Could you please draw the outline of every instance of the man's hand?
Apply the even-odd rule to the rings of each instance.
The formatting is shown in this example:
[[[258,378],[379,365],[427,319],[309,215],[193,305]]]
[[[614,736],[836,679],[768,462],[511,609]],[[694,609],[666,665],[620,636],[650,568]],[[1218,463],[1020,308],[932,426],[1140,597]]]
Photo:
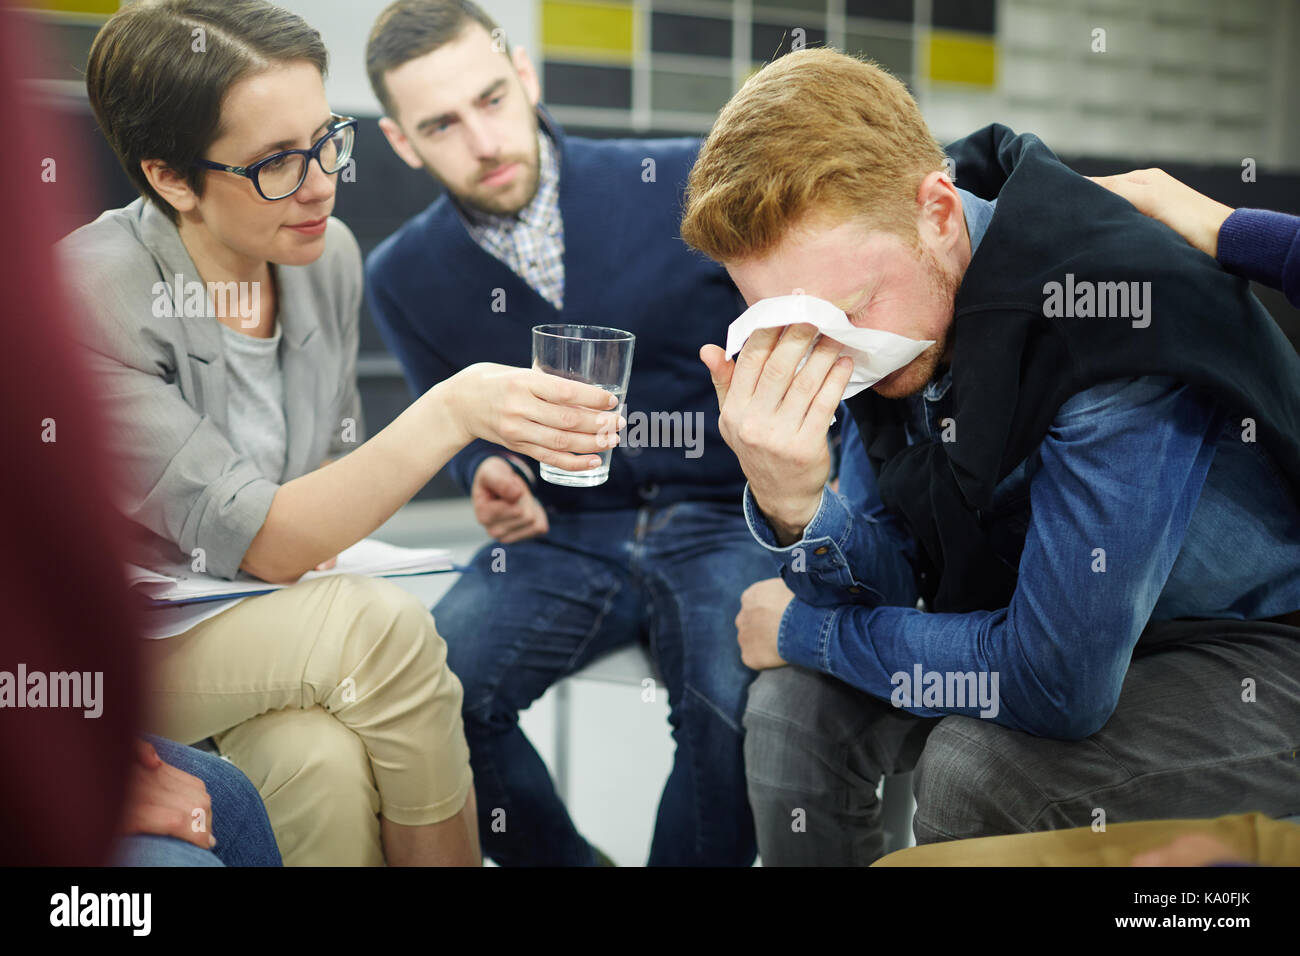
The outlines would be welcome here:
[[[1217,257],[1218,236],[1221,225],[1233,209],[1201,194],[1158,168],[1131,171],[1125,174],[1091,178],[1095,182],[1131,202],[1140,212],[1165,224],[1181,235],[1191,245],[1212,257]]]
[[[771,524],[782,546],[801,539],[805,527],[816,514],[830,469],[827,433],[854,366],[850,358],[839,356],[842,347],[832,339],[820,338],[800,371],[795,370],[810,344],[819,337],[816,328],[805,323],[780,329],[762,329],[752,334],[732,364],[717,345],[705,345],[699,355],[710,372],[719,402],[721,434],[737,456],[757,504]]]
[[[765,669],[784,666],[788,663],[781,658],[777,650],[780,621],[794,594],[779,577],[760,581],[748,587],[742,594],[740,611],[735,620],[743,663],[753,669]]]
[[[504,543],[520,541],[548,532],[549,526],[545,510],[531,492],[526,481],[516,472],[505,458],[493,456],[483,460],[475,472],[471,488],[471,497],[476,518],[492,537]]]
[[[205,850],[215,846],[211,802],[204,781],[163,762],[152,745],[138,738],[135,742],[135,761],[130,771],[129,790],[124,829],[125,834],[153,834],[180,838]]]

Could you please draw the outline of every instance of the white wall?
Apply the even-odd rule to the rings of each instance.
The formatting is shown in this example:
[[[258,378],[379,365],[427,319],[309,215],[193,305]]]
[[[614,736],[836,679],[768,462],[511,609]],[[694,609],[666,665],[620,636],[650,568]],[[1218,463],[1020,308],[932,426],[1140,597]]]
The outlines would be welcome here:
[[[1173,159],[1234,164],[1248,155],[1273,168],[1300,168],[1295,118],[1300,96],[1288,77],[1296,76],[1300,0],[1076,0],[1068,5],[1055,0],[998,0],[998,82],[995,91],[932,86],[920,78],[918,98],[928,123],[942,142],[994,121],[1037,134],[1060,154],[1130,157],[1136,163]],[[1093,30],[1105,29],[1106,52],[1092,51]]]
[[[352,115],[373,116],[380,114],[380,108],[370,89],[365,69],[365,46],[371,27],[390,0],[275,0],[278,4],[299,14],[321,33],[331,58],[330,75],[327,81],[327,93],[332,110]],[[537,52],[540,33],[540,4],[535,0],[483,0],[480,4],[505,31],[510,44],[523,44],[530,53]]]

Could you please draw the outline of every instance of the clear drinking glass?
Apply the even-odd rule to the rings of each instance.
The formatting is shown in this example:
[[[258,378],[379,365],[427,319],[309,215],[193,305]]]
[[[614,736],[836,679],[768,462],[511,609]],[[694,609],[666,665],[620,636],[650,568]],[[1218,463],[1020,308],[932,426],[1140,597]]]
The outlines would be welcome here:
[[[622,330],[596,326],[553,324],[533,327],[533,368],[565,378],[596,385],[616,395],[620,404],[611,414],[624,415],[625,399],[631,368],[635,336]],[[575,487],[590,487],[604,483],[607,479],[613,447],[597,451],[602,463],[595,468],[579,471],[568,471],[542,464],[539,471],[543,480],[560,485]]]

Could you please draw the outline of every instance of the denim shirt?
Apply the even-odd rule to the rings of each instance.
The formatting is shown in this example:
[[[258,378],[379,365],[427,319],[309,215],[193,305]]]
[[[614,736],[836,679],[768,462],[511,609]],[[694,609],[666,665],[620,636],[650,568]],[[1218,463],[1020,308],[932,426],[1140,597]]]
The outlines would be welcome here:
[[[993,537],[1022,541],[1017,589],[1006,609],[938,615],[919,610],[913,568],[916,546],[900,520],[883,507],[857,429],[846,415],[839,492],[824,489],[820,506],[799,542],[781,548],[746,485],[743,505],[752,535],[782,561],[782,577],[795,595],[779,623],[778,652],[788,662],[820,670],[885,700],[891,698],[901,673],[998,674],[998,709],[989,719],[1017,730],[1060,739],[1081,739],[1101,728],[1116,706],[1129,660],[1147,622],[1189,617],[1259,619],[1300,610],[1300,510],[1270,456],[1244,436],[1243,421],[1206,395],[1169,378],[1150,376],[1101,384],[1074,395],[1061,407],[1039,449],[999,483],[985,521],[1010,533]],[[908,401],[909,441],[940,440],[951,379],[946,373]],[[992,215],[993,205],[960,190],[973,251]],[[903,708],[920,716],[979,715],[982,706],[919,706],[906,701]]]

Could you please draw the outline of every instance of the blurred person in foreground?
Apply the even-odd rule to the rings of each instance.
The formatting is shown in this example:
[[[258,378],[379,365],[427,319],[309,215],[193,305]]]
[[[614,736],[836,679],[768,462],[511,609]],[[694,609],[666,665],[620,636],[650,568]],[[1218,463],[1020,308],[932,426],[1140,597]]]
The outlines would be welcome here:
[[[82,186],[52,178],[33,190],[18,169],[37,177],[73,147],[60,123],[43,115],[38,135],[34,109],[18,87],[30,49],[44,38],[5,11],[6,29],[0,32],[0,91],[12,105],[8,131],[15,168],[0,177],[0,199],[9,216],[3,261],[11,308],[26,321],[11,323],[5,348],[12,372],[0,379],[0,404],[12,414],[15,433],[0,481],[6,531],[0,551],[0,592],[8,617],[0,638],[0,767],[0,862],[4,865],[199,865],[279,863],[279,856],[257,792],[236,768],[215,758],[190,760],[179,745],[159,739],[130,741],[143,717],[138,618],[128,600],[121,563],[125,553],[122,520],[112,507],[96,392],[68,328],[67,301],[56,284],[50,223],[65,209],[77,207]],[[215,804],[224,839],[219,854],[213,852]],[[207,813],[197,829],[194,810]]]

